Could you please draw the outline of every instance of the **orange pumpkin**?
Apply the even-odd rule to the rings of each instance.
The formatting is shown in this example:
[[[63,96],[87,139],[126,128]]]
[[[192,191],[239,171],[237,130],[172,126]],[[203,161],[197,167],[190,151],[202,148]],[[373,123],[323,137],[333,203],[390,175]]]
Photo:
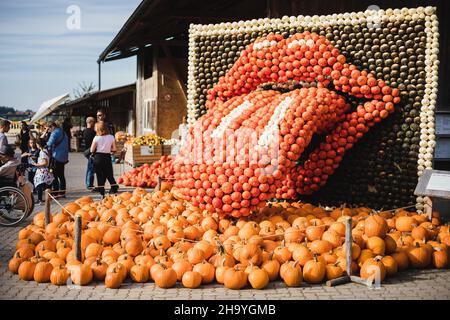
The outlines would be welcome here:
[[[54,267],[50,275],[50,282],[54,285],[58,285],[58,286],[62,285],[66,285],[69,277],[69,273],[67,269],[63,266]]]
[[[403,251],[398,251],[392,254],[391,253],[392,258],[396,261],[398,266],[398,270],[401,271],[408,269],[409,265],[409,259],[407,254]]]
[[[149,268],[145,265],[134,265],[130,270],[130,276],[133,281],[139,283],[144,283],[148,281],[150,276],[149,272]]]
[[[316,240],[312,242],[311,241],[310,248],[309,248],[313,254],[317,254],[319,255],[329,252],[333,249],[333,246],[329,241],[325,240]],[[326,233],[325,231],[324,236]]]
[[[248,275],[248,281],[254,290],[255,289],[262,289],[266,287],[270,281],[269,276],[266,270],[262,268],[254,267],[256,268],[252,269]]]
[[[360,272],[360,274],[361,278],[376,281],[382,281],[385,279],[386,273],[386,269],[384,265],[381,261],[381,256],[378,256],[374,258],[370,258],[365,261],[361,267]]]
[[[395,275],[398,271],[398,265],[396,260],[391,256],[384,256],[381,260],[381,261],[385,267],[386,271],[386,276],[391,276]]]
[[[247,274],[242,270],[240,270],[236,267],[232,267],[234,268],[229,268],[224,272],[223,279],[224,286],[229,289],[236,290],[242,289],[247,283],[247,278],[248,278]]]
[[[202,280],[202,276],[197,272],[193,271],[188,271],[184,273],[182,277],[182,283],[184,287],[192,289],[197,288],[201,285]]]
[[[210,283],[214,280],[215,274],[215,269],[213,265],[205,261],[202,262],[195,265],[194,266],[192,270],[199,273],[202,277],[202,284],[205,284]]]
[[[448,252],[444,250],[440,247],[433,247],[434,250],[432,254],[432,263],[435,268],[440,269],[448,268],[449,262]]]
[[[364,225],[364,232],[366,236],[370,238],[375,236],[377,237],[384,238],[386,234],[388,228],[386,220],[382,216],[378,215],[371,215],[365,220]]]
[[[93,277],[93,273],[90,266],[84,265],[85,264],[81,264],[79,265],[75,265],[70,268],[70,275],[73,283],[78,285],[82,285],[83,286],[88,284],[92,281]]]
[[[156,285],[161,288],[170,288],[174,286],[175,286],[177,279],[177,275],[175,271],[171,268],[163,268],[163,269],[156,273],[154,280]]]
[[[326,267],[326,279],[329,280],[335,279],[340,277],[342,276],[344,271],[343,270],[339,265],[339,262],[337,262],[333,264],[327,264]]]
[[[423,245],[416,243],[416,245],[408,249],[406,252],[408,256],[410,264],[412,268],[424,268],[428,266],[431,262],[432,253],[429,249]]]
[[[177,276],[177,280],[180,281],[182,280],[184,274],[189,271],[192,271],[193,267],[191,263],[185,260],[178,260],[171,266],[174,271],[176,272]]]
[[[34,279],[34,272],[36,265],[36,263],[31,261],[27,261],[27,260],[21,263],[18,269],[18,275],[21,280],[24,280],[29,281]]]
[[[115,289],[119,288],[123,282],[123,277],[121,271],[119,271],[116,266],[106,273],[105,280],[105,286],[106,288]]]
[[[375,255],[384,255],[385,253],[385,243],[383,239],[379,237],[375,236],[373,236],[368,239],[366,243],[366,248],[371,250]]]
[[[45,261],[41,261],[36,264],[33,277],[35,281],[39,283],[43,283],[50,282],[50,276],[53,269],[53,267],[50,263]]]
[[[415,226],[416,227],[418,225],[417,221],[412,217],[408,216],[401,216],[397,218],[395,223],[396,229],[402,232],[411,232]]]
[[[303,268],[303,278],[306,282],[311,283],[318,283],[322,282],[325,277],[326,271],[326,266],[324,261],[316,258],[318,257],[314,255],[314,259],[307,262]]]

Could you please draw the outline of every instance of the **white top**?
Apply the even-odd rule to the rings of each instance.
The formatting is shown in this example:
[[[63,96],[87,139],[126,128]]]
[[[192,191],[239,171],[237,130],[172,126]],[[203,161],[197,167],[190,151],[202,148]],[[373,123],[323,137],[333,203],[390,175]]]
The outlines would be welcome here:
[[[98,136],[98,135],[94,137],[92,144],[92,147],[95,143],[96,147],[94,151],[97,153],[108,153],[108,154],[116,150],[112,150],[115,143],[115,139],[113,135],[108,135]]]

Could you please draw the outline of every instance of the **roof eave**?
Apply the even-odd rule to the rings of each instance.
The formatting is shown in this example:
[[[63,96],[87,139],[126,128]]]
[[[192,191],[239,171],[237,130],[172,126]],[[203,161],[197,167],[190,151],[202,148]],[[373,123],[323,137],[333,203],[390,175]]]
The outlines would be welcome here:
[[[128,19],[113,39],[110,43],[99,56],[97,63],[99,63],[104,62],[110,52],[114,51],[117,47],[117,43],[119,40],[128,29],[141,14],[143,14],[143,9],[153,1],[154,0],[143,0]]]

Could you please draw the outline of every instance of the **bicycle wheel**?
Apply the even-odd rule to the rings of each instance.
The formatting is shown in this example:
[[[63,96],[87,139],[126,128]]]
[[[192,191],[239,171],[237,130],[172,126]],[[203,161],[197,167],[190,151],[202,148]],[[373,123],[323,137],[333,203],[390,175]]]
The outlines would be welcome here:
[[[0,189],[0,226],[13,226],[18,224],[26,218],[30,208],[29,206],[29,202],[24,194],[20,189],[12,187],[4,187]]]

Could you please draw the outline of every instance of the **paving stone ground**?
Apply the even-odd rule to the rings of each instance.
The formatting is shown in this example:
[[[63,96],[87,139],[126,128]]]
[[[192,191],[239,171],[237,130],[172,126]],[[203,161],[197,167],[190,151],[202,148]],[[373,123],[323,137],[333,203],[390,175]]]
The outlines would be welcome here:
[[[57,299],[78,300],[173,300],[196,300],[205,299],[216,300],[239,299],[266,300],[285,300],[289,299],[304,300],[315,300],[319,299],[336,300],[373,299],[382,300],[417,299],[439,299],[450,300],[450,270],[410,270],[400,273],[396,277],[387,279],[379,289],[373,289],[357,284],[352,283],[330,288],[322,285],[309,285],[305,284],[298,288],[288,288],[281,282],[273,282],[264,290],[245,289],[237,291],[229,290],[217,284],[203,286],[199,289],[192,290],[184,288],[179,284],[174,288],[168,289],[160,289],[152,283],[140,284],[129,282],[124,283],[121,288],[116,290],[108,289],[101,282],[82,287],[57,287],[50,284],[38,284],[33,281],[29,282],[19,280],[18,276],[7,271],[7,264],[14,251],[18,231],[30,222],[33,217],[29,217],[22,226],[6,228],[0,226],[0,300],[10,299],[17,300],[53,300]],[[71,153],[70,162],[65,169],[68,182],[68,189],[78,189],[83,187],[85,162],[82,154]],[[68,198],[62,203],[78,198],[86,192],[70,193]],[[120,175],[123,168],[115,166],[116,176]],[[35,209],[34,213],[44,210],[42,206]]]

